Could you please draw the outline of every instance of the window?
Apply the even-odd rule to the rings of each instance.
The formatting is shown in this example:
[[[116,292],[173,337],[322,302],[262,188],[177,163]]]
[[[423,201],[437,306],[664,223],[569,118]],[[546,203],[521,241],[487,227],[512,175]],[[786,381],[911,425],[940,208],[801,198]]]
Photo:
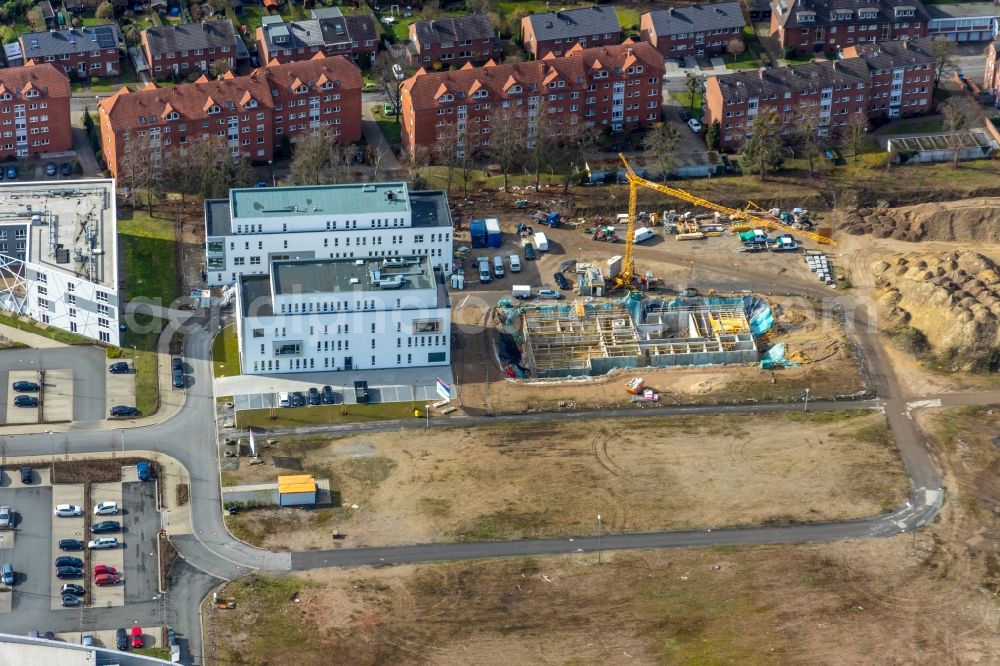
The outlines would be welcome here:
[[[96,293],[96,301],[101,302],[108,303],[108,295],[106,292],[98,291]]]
[[[251,256],[250,259],[250,265],[260,265],[261,261],[259,256]]]

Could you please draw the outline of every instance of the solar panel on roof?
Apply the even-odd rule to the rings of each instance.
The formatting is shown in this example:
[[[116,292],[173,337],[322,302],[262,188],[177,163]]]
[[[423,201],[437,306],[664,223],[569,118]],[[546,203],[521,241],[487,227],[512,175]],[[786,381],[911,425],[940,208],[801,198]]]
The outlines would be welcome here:
[[[113,29],[109,26],[98,26],[93,29],[97,39],[98,46],[103,49],[109,48],[113,48],[117,46],[117,42],[115,38]]]

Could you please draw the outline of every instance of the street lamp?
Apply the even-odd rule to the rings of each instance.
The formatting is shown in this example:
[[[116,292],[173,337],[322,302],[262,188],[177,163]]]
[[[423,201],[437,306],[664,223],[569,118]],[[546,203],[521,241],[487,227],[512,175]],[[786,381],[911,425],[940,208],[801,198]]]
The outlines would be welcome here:
[[[44,432],[49,435],[50,445],[50,483],[54,483],[54,446],[53,431],[47,430]]]
[[[272,160],[268,160],[269,172],[272,183],[272,187],[276,187],[275,178],[273,168],[273,158]]]
[[[425,404],[425,429],[429,429],[429,414],[430,406],[429,404]]]
[[[804,390],[804,410],[802,411],[808,411],[808,404],[810,391],[809,387]]]
[[[132,345],[133,353],[133,395],[137,397],[138,392],[137,389],[137,377],[138,373],[137,362],[137,348],[134,344]]]
[[[598,529],[598,564],[601,565],[601,558],[602,554],[601,549],[601,544],[603,528],[602,515],[597,513]]]

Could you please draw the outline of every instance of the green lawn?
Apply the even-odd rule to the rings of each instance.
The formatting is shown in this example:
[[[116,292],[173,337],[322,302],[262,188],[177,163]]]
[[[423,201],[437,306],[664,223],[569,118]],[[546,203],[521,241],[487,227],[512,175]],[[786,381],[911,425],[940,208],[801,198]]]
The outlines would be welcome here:
[[[801,64],[807,63],[813,61],[814,55],[812,54],[794,54],[790,57],[785,58],[786,63],[790,65]]]
[[[373,114],[381,130],[389,143],[393,145],[399,144],[401,139],[401,124],[397,123],[394,115],[385,116],[382,112],[384,107],[380,104],[373,108]]]
[[[290,427],[313,424],[338,423],[353,423],[405,419],[417,419],[413,415],[414,408],[419,409],[423,419],[423,403],[416,405],[405,403],[386,403],[363,405],[332,405],[292,408],[281,408],[273,410],[276,419],[271,419],[272,410],[266,409],[241,411],[237,413],[237,426],[241,428],[253,427],[262,429]]]
[[[126,283],[126,298],[131,301],[141,297],[163,306],[169,306],[178,296],[178,277],[175,262],[175,233],[174,220],[150,216],[143,210],[135,210],[130,214],[119,218],[118,225],[119,237]]]
[[[888,135],[895,135],[914,134],[939,132],[943,131],[943,118],[929,118],[918,122],[909,122],[891,123],[880,129],[878,133]]]
[[[170,660],[170,654],[169,649],[160,647],[147,647],[145,648],[132,648],[131,653],[149,656],[165,660]]]
[[[108,24],[110,22],[106,19],[98,18],[95,16],[91,15],[89,16],[84,16],[80,17],[81,23],[85,27],[95,26]]]
[[[616,12],[621,26],[625,32],[639,31],[640,16],[640,12],[634,8],[617,7]],[[553,11],[550,7],[549,11]]]
[[[695,93],[692,100],[692,94],[686,91],[678,92],[672,91],[668,94],[683,108],[689,110],[697,110],[701,108],[702,104],[702,93]]]
[[[229,325],[222,329],[213,342],[213,368],[215,377],[234,376],[240,374],[240,366],[238,348],[238,340],[235,325]]]
[[[94,344],[94,341],[87,338],[52,327],[47,327],[32,321],[26,322],[22,321],[14,315],[8,312],[0,312],[0,323],[16,329],[39,335],[65,344],[74,345],[81,345]]]
[[[135,406],[145,415],[153,414],[159,407],[159,392],[157,358],[156,350],[159,337],[164,325],[164,319],[144,314],[134,314],[125,319],[128,327],[122,338],[122,346],[118,348],[108,348],[107,353],[108,358],[122,359],[134,364],[136,372],[135,378],[136,384]]]

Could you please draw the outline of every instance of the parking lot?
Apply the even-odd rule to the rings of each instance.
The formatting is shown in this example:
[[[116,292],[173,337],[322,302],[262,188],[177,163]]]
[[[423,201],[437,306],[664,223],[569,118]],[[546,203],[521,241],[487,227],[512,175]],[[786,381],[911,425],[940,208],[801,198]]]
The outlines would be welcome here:
[[[105,368],[107,404],[108,409],[114,406],[134,406],[136,402],[135,395],[136,382],[135,365],[130,357],[119,361],[128,363],[129,373],[111,374]]]
[[[0,504],[11,506],[15,521],[14,548],[3,551],[5,558],[9,552],[15,574],[15,583],[11,596],[10,610],[20,613],[50,609],[51,591],[50,578],[54,569],[49,558],[52,523],[52,488],[48,484],[48,469],[43,474],[33,473],[33,485],[26,486],[20,483],[20,478],[16,471],[4,471],[0,489]]]
[[[7,424],[36,423],[42,421],[98,421],[106,418],[106,393],[107,361],[105,351],[97,347],[75,346],[71,347],[34,350],[14,349],[0,350],[0,390],[3,396],[0,400],[0,422]],[[41,394],[30,394],[40,398],[41,408],[15,408],[12,404],[15,394],[11,386],[13,382],[21,379],[43,384]],[[44,382],[39,382],[39,370],[44,370]]]

